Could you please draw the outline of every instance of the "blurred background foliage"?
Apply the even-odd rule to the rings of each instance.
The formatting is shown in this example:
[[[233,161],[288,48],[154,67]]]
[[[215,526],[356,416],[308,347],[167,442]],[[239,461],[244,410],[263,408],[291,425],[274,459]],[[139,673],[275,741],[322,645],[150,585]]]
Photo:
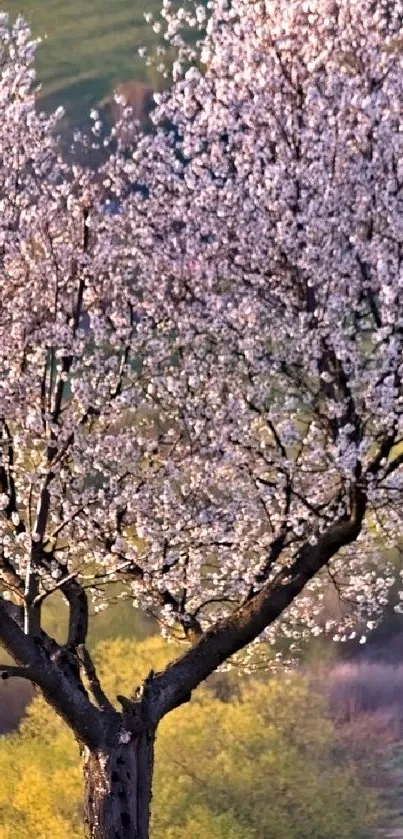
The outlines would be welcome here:
[[[214,678],[196,691],[191,706],[183,706],[162,721],[157,740],[152,839],[325,839],[358,839],[377,822],[377,806],[374,794],[364,786],[360,764],[353,760],[341,743],[338,732],[327,711],[327,705],[319,691],[313,691],[307,679],[296,675],[247,679],[240,685],[236,675],[229,673]],[[40,698],[35,698],[17,732],[0,739],[0,839],[49,839],[84,839],[81,818],[82,777],[77,745],[64,723]],[[142,642],[119,639],[100,642],[96,647],[95,656],[104,685],[112,699],[119,692],[130,693],[145,677],[151,666],[157,670],[178,654],[178,649],[156,636]]]

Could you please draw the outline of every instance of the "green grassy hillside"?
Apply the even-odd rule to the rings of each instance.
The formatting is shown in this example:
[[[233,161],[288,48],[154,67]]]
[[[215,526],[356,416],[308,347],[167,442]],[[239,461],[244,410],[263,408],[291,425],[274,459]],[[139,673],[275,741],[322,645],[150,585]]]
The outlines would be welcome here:
[[[12,18],[21,13],[31,24],[34,34],[44,38],[38,54],[38,76],[43,85],[43,94],[46,105],[50,107],[61,104],[67,109],[70,123],[79,121],[89,108],[111,91],[118,82],[130,79],[147,80],[147,68],[143,59],[138,58],[137,49],[141,46],[153,47],[157,39],[150,25],[144,22],[144,11],[157,12],[161,5],[160,0],[149,0],[145,6],[144,0],[50,0],[0,0],[0,9],[9,12]]]

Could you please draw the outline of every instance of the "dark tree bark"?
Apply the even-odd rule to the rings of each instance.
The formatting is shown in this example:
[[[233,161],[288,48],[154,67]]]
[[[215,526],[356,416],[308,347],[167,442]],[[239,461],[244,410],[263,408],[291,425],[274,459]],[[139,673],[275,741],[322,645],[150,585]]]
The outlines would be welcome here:
[[[152,783],[154,732],[147,730],[125,743],[121,743],[98,750],[90,750],[84,746],[82,753],[83,758],[85,793],[84,800],[85,825],[88,839],[148,839]]]

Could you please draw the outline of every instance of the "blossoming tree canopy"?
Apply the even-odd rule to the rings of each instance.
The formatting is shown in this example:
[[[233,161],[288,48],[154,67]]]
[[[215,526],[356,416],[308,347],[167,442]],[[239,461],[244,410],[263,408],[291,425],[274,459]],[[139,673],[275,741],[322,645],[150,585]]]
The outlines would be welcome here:
[[[35,50],[27,24],[1,18],[0,310],[1,562],[0,639],[22,667],[2,667],[4,675],[22,674],[36,682],[86,746],[87,814],[93,837],[128,836],[134,823],[140,839],[147,837],[152,735],[160,717],[188,698],[194,687],[220,664],[263,633],[318,631],[323,586],[331,579],[348,596],[360,589],[357,611],[377,617],[393,579],[380,552],[399,538],[402,495],[403,194],[403,59],[402,1],[220,2],[211,4],[207,22],[202,8],[172,12],[168,1],[161,12],[167,39],[177,51],[171,89],[158,97],[152,135],[137,135],[129,152],[127,127],[106,143],[107,158],[100,171],[63,158],[56,136],[58,115],[45,117],[36,106],[33,65]],[[155,615],[164,627],[193,641],[183,656],[160,674],[151,674],[137,703],[121,697],[123,714],[117,714],[102,690],[85,646],[88,624],[87,590],[102,608],[115,581],[124,595]],[[41,628],[41,605],[59,588],[68,602],[70,617],[67,645],[57,645]],[[108,786],[127,747],[130,763],[144,780],[136,793],[126,788],[125,812]],[[185,29],[206,26],[198,46],[190,48]],[[106,195],[119,199],[119,213],[105,213]],[[94,143],[103,143],[99,121],[94,114]]]
[[[178,18],[165,3],[168,34],[174,30],[180,54],[174,69],[175,85],[161,99],[155,115],[156,136],[144,139],[136,153],[139,169],[150,190],[147,237],[153,229],[154,264],[161,283],[160,300],[171,298],[182,374],[174,386],[174,400],[181,409],[191,436],[188,492],[195,500],[190,566],[205,569],[206,549],[213,536],[220,559],[212,571],[211,593],[238,603],[291,565],[305,544],[316,545],[331,523],[349,516],[363,502],[367,520],[349,557],[345,552],[329,566],[348,595],[360,588],[360,605],[376,611],[385,601],[385,575],[380,574],[374,533],[381,533],[382,549],[394,543],[400,528],[402,402],[402,235],[403,231],[402,4],[397,2],[214,2],[200,53],[200,65],[185,69],[191,52],[178,34]],[[300,599],[288,613],[312,623],[317,608],[310,599]],[[183,525],[192,512],[187,498],[183,512],[178,508],[181,545],[189,540]],[[170,385],[162,379],[159,392]],[[167,119],[174,130],[166,134]]]

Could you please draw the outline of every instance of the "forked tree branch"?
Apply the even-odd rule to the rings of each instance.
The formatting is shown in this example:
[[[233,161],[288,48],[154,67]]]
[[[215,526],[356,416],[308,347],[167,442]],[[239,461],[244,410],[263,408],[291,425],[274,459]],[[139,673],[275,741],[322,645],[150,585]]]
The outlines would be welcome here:
[[[12,675],[22,675],[29,671],[29,677],[41,690],[45,698],[65,720],[82,742],[90,747],[101,744],[104,735],[104,728],[101,713],[91,702],[80,684],[63,664],[62,658],[64,650],[42,631],[40,636],[33,637],[26,634],[14,618],[8,604],[0,598],[0,642],[17,664]],[[19,618],[19,613],[15,615]]]
[[[281,570],[274,580],[269,582],[249,601],[228,617],[220,621],[205,633],[199,641],[181,657],[156,676],[150,684],[151,712],[154,725],[166,714],[187,699],[193,690],[225,661],[256,638],[279,617],[306,585],[330,560],[341,549],[356,540],[360,532],[367,505],[366,494],[360,487],[355,487],[351,516],[348,520],[340,520],[328,528],[318,539],[316,545],[305,543],[301,548],[292,566]]]

